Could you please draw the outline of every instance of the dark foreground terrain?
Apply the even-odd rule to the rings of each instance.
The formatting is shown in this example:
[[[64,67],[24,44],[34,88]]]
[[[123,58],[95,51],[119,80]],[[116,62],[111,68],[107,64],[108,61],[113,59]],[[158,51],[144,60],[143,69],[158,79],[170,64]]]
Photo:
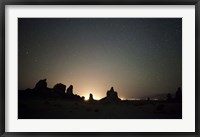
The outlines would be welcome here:
[[[141,101],[122,101],[118,103],[102,103],[98,101],[88,102],[90,101],[79,101],[57,100],[59,99],[53,100],[43,100],[39,99],[35,100],[26,99],[19,101],[18,118],[21,119],[182,119],[181,107],[181,103],[162,101],[145,101],[147,100]]]

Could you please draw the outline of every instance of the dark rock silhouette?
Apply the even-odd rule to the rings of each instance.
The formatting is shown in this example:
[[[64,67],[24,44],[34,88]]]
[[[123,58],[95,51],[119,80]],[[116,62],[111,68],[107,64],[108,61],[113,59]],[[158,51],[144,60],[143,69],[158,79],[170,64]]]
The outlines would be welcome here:
[[[83,96],[80,98],[83,100],[85,100],[85,97]]]
[[[172,100],[172,96],[169,92],[167,95],[167,99],[165,100],[170,101]]]
[[[46,90],[47,88],[47,84],[46,80],[48,79],[42,79],[44,80],[39,80],[36,84],[34,90],[37,91]]]
[[[73,93],[73,85],[70,85],[67,90],[67,93],[65,93],[69,96],[75,95]]]
[[[63,94],[64,96],[66,88],[66,87],[67,86],[61,83],[56,84],[53,88],[53,89],[56,93]]]
[[[56,84],[53,88],[49,88],[48,89],[46,80],[48,79],[42,79],[44,80],[39,80],[36,84],[34,88],[35,89],[31,89],[23,90],[19,91],[19,98],[22,99],[62,99],[69,100],[80,101],[84,101],[84,97],[80,97],[80,96],[73,93],[73,87],[71,84],[68,88],[66,93],[65,90],[66,92],[66,85],[65,85],[61,83]],[[38,92],[35,92],[36,91]]]
[[[175,99],[176,101],[181,102],[182,100],[182,91],[180,87],[179,87],[176,92]]]
[[[79,96],[79,95],[73,93],[73,85],[70,85],[67,89],[67,91],[65,95],[65,98],[69,100],[76,100],[83,101],[84,99],[84,98]]]
[[[107,90],[107,95],[108,99],[112,99],[111,100],[118,98],[118,96],[117,92],[114,91],[113,87],[111,87],[111,88],[108,92]]]
[[[89,99],[88,101],[91,101],[89,102],[94,101],[93,96],[90,92]]]
[[[111,89],[107,91],[106,95],[108,95],[106,97],[101,99],[100,101],[102,101],[108,103],[115,103],[121,101],[120,97],[119,99],[118,96],[118,95],[116,91],[115,92],[113,87],[111,87]]]

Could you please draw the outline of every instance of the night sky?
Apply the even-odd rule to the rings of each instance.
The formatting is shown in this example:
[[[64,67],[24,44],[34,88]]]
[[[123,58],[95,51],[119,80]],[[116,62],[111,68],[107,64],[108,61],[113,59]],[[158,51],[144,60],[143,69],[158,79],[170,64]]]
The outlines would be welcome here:
[[[47,78],[48,87],[52,88],[56,83],[64,83],[67,87],[72,84],[74,87],[74,93],[88,98],[89,93],[93,93],[93,98],[98,99],[104,97],[112,85],[118,93],[119,97],[128,99],[137,98],[172,92],[176,92],[177,88],[182,86],[182,18],[61,18],[56,18],[50,19],[46,18],[18,18],[18,83],[19,89],[34,88],[36,82],[42,79]]]

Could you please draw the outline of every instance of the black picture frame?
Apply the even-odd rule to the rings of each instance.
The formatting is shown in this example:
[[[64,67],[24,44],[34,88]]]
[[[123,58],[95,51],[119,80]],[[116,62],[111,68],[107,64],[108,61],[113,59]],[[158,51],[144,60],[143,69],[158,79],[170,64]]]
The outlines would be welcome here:
[[[199,96],[200,96],[199,91],[199,60],[200,56],[199,52],[200,40],[200,0],[33,0],[35,1],[29,0],[0,0],[1,5],[0,8],[1,8],[0,21],[0,58],[0,69],[1,67],[0,76],[0,131],[0,135],[3,136],[34,136],[32,135],[39,136],[52,136],[50,137],[59,136],[114,136],[166,136],[195,137],[200,136],[199,119],[199,114],[200,116],[199,109],[200,105]],[[80,133],[70,132],[58,132],[60,133],[52,132],[5,132],[5,83],[6,85],[5,78],[5,9],[6,5],[195,5],[195,76],[196,74],[195,81],[195,132],[130,132],[126,133],[122,132],[118,133],[114,132],[84,132]]]

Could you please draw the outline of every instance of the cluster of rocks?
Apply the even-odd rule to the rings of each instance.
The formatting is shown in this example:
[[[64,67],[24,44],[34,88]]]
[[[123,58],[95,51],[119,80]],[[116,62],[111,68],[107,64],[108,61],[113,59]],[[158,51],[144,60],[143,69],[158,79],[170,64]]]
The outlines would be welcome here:
[[[33,89],[28,89],[24,91],[26,92],[20,92],[21,94],[22,95],[30,97],[47,98],[54,98],[52,99],[60,98],[64,98],[70,100],[84,100],[84,97],[80,97],[79,95],[73,93],[73,87],[71,84],[67,89],[66,91],[66,85],[65,85],[61,83],[56,84],[53,88],[48,88],[47,85],[47,79],[43,79],[38,81]]]
[[[31,91],[33,92],[28,92],[31,97],[34,96],[38,96],[44,98],[44,97],[57,98],[64,98],[70,100],[82,100],[82,102],[85,98],[73,93],[73,85],[70,85],[66,90],[66,85],[65,85],[61,83],[56,84],[53,88],[48,88],[47,85],[47,79],[42,79],[37,82],[34,88],[35,89],[29,89],[25,91]],[[121,101],[121,100],[118,96],[117,92],[116,91],[115,92],[113,87],[111,87],[111,89],[107,91],[106,95],[107,96],[99,100],[102,102],[111,103],[115,103]],[[92,94],[90,93],[88,102],[95,102],[96,100],[94,99]],[[25,95],[27,95],[26,93]]]
[[[61,83],[56,84],[53,88],[48,88],[47,85],[47,79],[43,79],[38,81],[33,89],[28,89],[23,91],[19,91],[19,98],[25,99],[36,98],[40,98],[44,99],[45,98],[58,99],[63,98],[61,99],[84,101],[86,97],[82,96],[82,97],[78,95],[73,93],[73,85],[70,85],[66,90],[66,85],[65,85]],[[103,98],[99,100],[99,102],[104,103],[117,103],[121,101],[121,100],[118,96],[118,94],[114,89],[112,86],[111,89],[106,92],[106,97]],[[176,92],[175,96],[173,98],[172,95],[169,93],[167,94],[166,99],[167,101],[174,102],[182,102],[182,91],[180,87],[179,87]],[[88,102],[93,103],[97,101],[93,98],[93,97],[92,93],[90,93],[89,96]],[[147,100],[150,101],[150,99],[148,96]]]

